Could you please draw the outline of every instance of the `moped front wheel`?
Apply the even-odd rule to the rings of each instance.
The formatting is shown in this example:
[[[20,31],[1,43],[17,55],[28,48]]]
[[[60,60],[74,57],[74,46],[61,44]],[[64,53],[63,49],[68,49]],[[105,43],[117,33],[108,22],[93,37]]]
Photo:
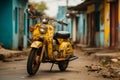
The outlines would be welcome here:
[[[68,66],[69,62],[70,61],[60,61],[58,64],[58,66],[60,70],[61,71],[65,71]]]
[[[28,57],[27,64],[27,71],[29,75],[33,75],[36,74],[37,70],[38,71],[40,64],[39,57],[41,56],[37,54],[41,52],[41,49],[32,48]]]

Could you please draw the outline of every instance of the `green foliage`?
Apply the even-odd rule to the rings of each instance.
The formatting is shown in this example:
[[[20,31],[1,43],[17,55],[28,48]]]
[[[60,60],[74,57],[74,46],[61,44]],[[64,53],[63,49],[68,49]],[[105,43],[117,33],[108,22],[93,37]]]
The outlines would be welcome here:
[[[41,3],[32,3],[34,2],[31,3],[35,8],[36,9],[42,13],[45,13],[43,12],[49,8],[47,7],[45,2],[43,1],[39,2]]]

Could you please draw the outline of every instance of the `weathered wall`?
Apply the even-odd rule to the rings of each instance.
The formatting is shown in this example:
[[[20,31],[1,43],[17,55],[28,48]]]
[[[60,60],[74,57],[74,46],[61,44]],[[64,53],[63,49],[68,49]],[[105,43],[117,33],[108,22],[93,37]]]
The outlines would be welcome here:
[[[79,40],[81,41],[79,41],[82,45],[84,41],[85,30],[84,17],[84,15],[82,14],[79,15],[78,25],[77,28],[78,26],[77,31],[77,36]],[[81,39],[79,39],[79,38],[80,38]]]
[[[13,3],[13,8],[12,6],[13,10],[12,14],[13,20],[12,24],[13,22],[13,40],[12,44],[13,42],[12,47],[14,49],[18,49],[19,44],[19,40],[20,36],[21,35],[19,31],[21,30],[19,30],[22,25],[23,27],[23,41],[22,45],[23,43],[23,48],[26,48],[27,46],[27,15],[26,10],[28,5],[27,0],[13,0],[12,5]],[[21,17],[22,19],[20,22]],[[21,26],[19,25],[22,24]]]
[[[118,40],[119,38],[118,42],[119,40],[119,46],[118,46],[120,50],[120,0],[118,2],[118,24],[119,22],[118,29]]]
[[[104,4],[101,4],[100,7],[100,47],[104,47]]]
[[[110,4],[106,2],[104,2],[104,47],[109,47],[110,45],[110,15],[109,17],[110,13]]]
[[[13,39],[12,34],[12,28],[13,30],[12,25],[12,15],[11,17],[12,13],[12,0],[7,1],[9,0],[1,0],[0,3],[0,43],[2,43],[3,44],[5,48],[11,48],[12,46],[12,37]]]
[[[60,31],[61,30],[70,32],[72,38],[73,33],[72,26],[72,22],[71,18],[67,19],[66,16],[66,6],[60,6],[58,7],[57,20],[62,20],[67,23],[69,24],[66,26],[60,24],[56,24],[56,31]]]
[[[19,25],[21,24],[19,20],[21,19],[19,18],[22,17],[23,17],[23,20],[21,20],[24,24],[23,25],[23,35],[24,33],[23,38],[24,36],[23,40],[24,38],[23,43],[23,47],[26,48],[27,46],[27,16],[26,12],[27,4],[27,0],[8,0],[10,1],[6,0],[1,0],[0,5],[1,14],[0,15],[0,29],[1,27],[0,31],[1,33],[0,35],[1,39],[0,37],[0,42],[3,43],[5,48],[14,49],[18,49],[19,32],[20,27]],[[20,9],[22,8],[23,10],[23,16],[20,16]]]

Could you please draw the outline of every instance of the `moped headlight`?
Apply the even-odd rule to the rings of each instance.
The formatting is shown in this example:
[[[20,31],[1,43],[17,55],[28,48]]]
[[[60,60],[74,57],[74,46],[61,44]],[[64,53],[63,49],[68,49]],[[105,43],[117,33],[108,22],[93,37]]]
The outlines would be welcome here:
[[[45,34],[47,31],[47,26],[45,25],[41,25],[39,28],[39,30],[41,34]]]
[[[40,33],[45,34],[46,33],[45,29],[41,28],[40,30],[39,28]]]

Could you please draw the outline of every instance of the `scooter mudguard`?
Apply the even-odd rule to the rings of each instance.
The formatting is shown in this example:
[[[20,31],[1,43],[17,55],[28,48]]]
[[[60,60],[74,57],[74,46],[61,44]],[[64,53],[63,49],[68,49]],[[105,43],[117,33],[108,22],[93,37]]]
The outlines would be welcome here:
[[[31,45],[32,48],[38,48],[42,46],[42,42],[38,41],[34,41]]]

